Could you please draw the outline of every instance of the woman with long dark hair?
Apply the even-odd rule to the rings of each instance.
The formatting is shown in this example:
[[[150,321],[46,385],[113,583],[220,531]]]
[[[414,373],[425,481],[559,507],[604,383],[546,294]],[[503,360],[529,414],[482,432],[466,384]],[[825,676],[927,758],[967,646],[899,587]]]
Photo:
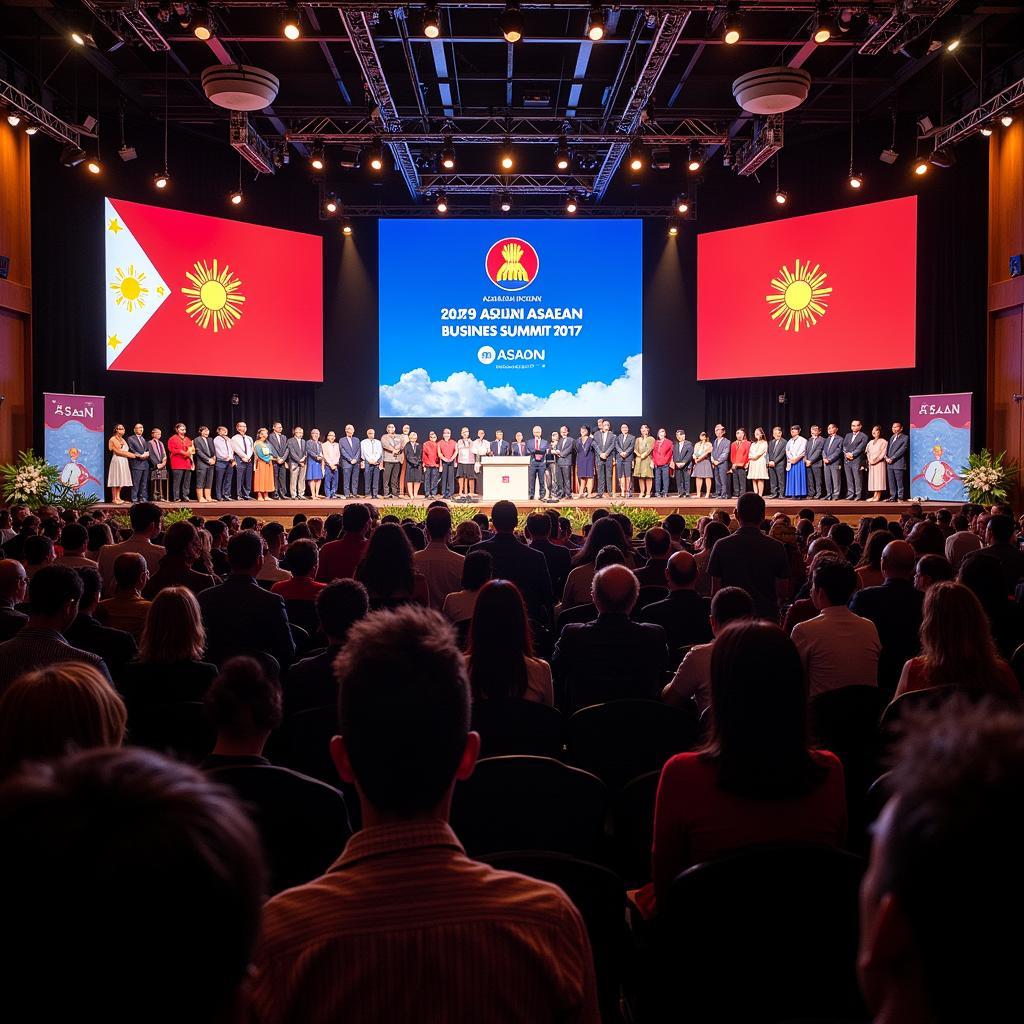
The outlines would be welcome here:
[[[400,525],[396,523],[382,523],[371,535],[364,555],[355,572],[355,578],[366,586],[369,596],[371,609],[390,608],[415,601],[429,607],[429,599],[425,577],[414,570],[413,550],[408,538]]]
[[[884,548],[893,539],[891,534],[886,530],[873,530],[867,534],[863,547],[862,555],[855,568],[858,578],[860,588],[879,586],[884,582],[881,569],[881,559]]]
[[[567,577],[562,597],[562,606],[567,608],[590,602],[591,585],[595,570],[594,562],[599,551],[607,545],[613,545],[622,551],[626,565],[632,568],[634,563],[630,546],[621,525],[611,516],[605,516],[593,524],[580,551],[576,554],[571,563],[572,568]]]
[[[532,637],[525,606],[520,592],[514,583],[506,580],[492,580],[481,588],[477,597],[468,635],[466,661],[474,700],[527,699],[553,706],[553,687],[551,669],[547,662],[533,657]]]

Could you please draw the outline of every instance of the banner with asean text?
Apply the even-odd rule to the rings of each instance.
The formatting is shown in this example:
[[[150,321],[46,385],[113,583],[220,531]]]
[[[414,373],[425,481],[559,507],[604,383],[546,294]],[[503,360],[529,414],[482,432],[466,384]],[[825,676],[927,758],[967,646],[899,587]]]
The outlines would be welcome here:
[[[60,470],[60,482],[85,495],[103,498],[106,440],[104,432],[104,397],[61,393],[44,393],[44,459]]]
[[[104,349],[109,370],[303,381],[323,381],[323,314],[322,239],[316,236],[108,198],[104,212],[106,319]]]
[[[967,490],[960,476],[961,468],[967,465],[971,449],[972,393],[911,395],[910,436],[910,495],[914,500],[967,501]]]
[[[916,196],[698,235],[697,379],[704,380],[903,368],[915,366],[917,219]]]

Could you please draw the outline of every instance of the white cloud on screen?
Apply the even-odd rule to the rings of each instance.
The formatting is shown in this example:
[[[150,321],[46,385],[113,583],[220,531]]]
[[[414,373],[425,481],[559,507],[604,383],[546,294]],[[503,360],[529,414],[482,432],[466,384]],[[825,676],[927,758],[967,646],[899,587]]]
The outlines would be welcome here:
[[[419,368],[403,373],[396,383],[379,387],[380,416],[430,417],[443,415],[495,417],[529,415],[543,416],[594,415],[607,412],[612,415],[639,415],[642,411],[642,354],[628,356],[623,365],[624,373],[610,382],[593,381],[582,384],[575,392],[556,390],[546,397],[527,393],[519,394],[512,385],[489,388],[472,373],[464,371],[453,372],[446,380],[432,381],[426,369]]]

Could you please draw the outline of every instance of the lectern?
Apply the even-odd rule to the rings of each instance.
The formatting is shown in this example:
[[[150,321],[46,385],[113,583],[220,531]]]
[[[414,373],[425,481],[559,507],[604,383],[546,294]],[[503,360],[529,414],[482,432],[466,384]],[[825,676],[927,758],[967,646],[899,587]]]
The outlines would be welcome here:
[[[487,456],[482,459],[482,497],[492,502],[504,499],[519,501],[526,500],[528,493],[528,466],[531,459],[527,456]]]

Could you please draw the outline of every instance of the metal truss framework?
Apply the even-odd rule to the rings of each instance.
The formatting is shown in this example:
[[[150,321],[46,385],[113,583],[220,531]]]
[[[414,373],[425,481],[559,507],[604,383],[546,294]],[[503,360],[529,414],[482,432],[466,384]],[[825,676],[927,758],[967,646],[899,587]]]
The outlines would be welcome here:
[[[371,3],[366,0],[302,0],[299,6],[306,8],[367,12],[425,7],[425,1],[408,3],[401,0],[386,0]],[[695,0],[689,3],[670,0],[627,0],[613,6],[623,10],[642,10],[654,13],[703,11],[712,12],[723,6],[721,0]],[[820,5],[819,0],[742,0],[735,5],[741,10],[761,13],[802,11],[815,12]],[[88,6],[96,13],[121,12],[128,8],[157,10],[162,0],[88,0]],[[550,9],[589,9],[591,0],[521,0],[521,9]],[[863,12],[889,11],[907,6],[906,0],[858,0],[841,6],[852,11]],[[216,8],[286,9],[287,0],[216,0]],[[503,9],[506,0],[456,0],[456,2],[441,2],[437,6],[458,9]],[[919,0],[910,7],[924,7],[929,5],[929,0]]]
[[[28,120],[42,132],[55,140],[81,149],[82,130],[58,117],[13,85],[0,78],[0,100],[10,111],[18,113]]]
[[[345,205],[332,217],[326,219],[347,218],[415,217],[436,219],[439,215],[431,204],[409,204],[402,206],[389,204],[386,208],[379,205]],[[590,218],[655,218],[665,220],[692,220],[696,218],[673,218],[664,206],[609,206],[603,205],[582,207],[576,216]],[[516,217],[549,217],[554,214],[571,217],[566,211],[563,203],[548,202],[517,206],[514,211]],[[446,217],[473,216],[496,213],[495,208],[491,203],[453,203],[449,201]]]
[[[952,145],[977,132],[982,127],[1005,111],[1024,103],[1024,79],[1020,79],[951,124],[942,127],[933,134],[934,147],[938,149]]]
[[[260,173],[273,174],[279,162],[278,157],[274,150],[252,126],[245,112],[233,111],[230,118],[230,144],[250,165]]]
[[[506,175],[481,173],[477,174],[424,174],[422,178],[422,193],[433,194],[444,191],[447,195],[464,194],[492,195],[506,193],[517,195],[566,195],[571,192],[577,192],[582,197],[591,196],[594,184],[594,175],[566,174],[562,175],[544,174],[510,174]]]
[[[783,115],[775,114],[755,122],[753,137],[735,151],[733,160],[736,173],[740,176],[748,176],[754,173],[784,147],[784,126]]]
[[[880,21],[875,30],[860,47],[858,53],[865,55],[875,55],[887,50],[895,53],[903,46],[918,38],[953,7],[958,0],[900,0],[885,19]]]
[[[145,47],[154,52],[163,52],[170,49],[170,44],[156,24],[157,4],[146,5],[140,0],[132,0],[128,3],[114,4],[97,3],[92,0],[83,0],[84,5],[106,28],[119,37],[124,34],[123,29],[128,27]],[[151,13],[147,13],[147,5]]]

